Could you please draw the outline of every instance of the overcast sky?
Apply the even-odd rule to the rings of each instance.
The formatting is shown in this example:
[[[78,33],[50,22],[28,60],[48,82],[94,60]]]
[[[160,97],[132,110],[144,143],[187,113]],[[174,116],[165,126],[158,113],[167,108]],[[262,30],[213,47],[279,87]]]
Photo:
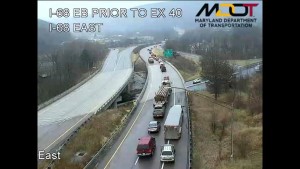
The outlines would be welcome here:
[[[130,8],[142,5],[156,3],[163,2],[165,1],[87,1],[38,1],[38,18],[44,20],[48,21],[50,20],[49,15],[49,8],[53,8],[51,9],[55,10],[58,8],[67,8],[71,10],[74,8],[85,8],[89,9],[94,8]]]

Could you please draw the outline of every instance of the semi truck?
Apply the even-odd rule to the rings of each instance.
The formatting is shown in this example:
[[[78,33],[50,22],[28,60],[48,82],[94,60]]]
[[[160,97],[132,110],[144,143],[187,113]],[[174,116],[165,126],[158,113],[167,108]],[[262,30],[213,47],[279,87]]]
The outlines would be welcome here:
[[[164,124],[164,138],[167,139],[180,139],[181,137],[182,130],[183,114],[183,110],[181,105],[175,105],[170,108],[170,109],[167,117]]]
[[[168,97],[170,96],[171,92],[170,88],[164,87],[166,86],[161,86],[158,91],[159,92],[155,93],[154,101],[153,106],[154,107],[153,116],[155,118],[160,117],[164,117],[166,106],[168,102]]]

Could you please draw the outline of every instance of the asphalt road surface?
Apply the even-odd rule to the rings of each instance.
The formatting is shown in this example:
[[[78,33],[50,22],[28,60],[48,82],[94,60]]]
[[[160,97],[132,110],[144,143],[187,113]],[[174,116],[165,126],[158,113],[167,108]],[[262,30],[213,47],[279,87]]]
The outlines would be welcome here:
[[[44,150],[47,152],[54,148],[79,126],[88,118],[92,115],[92,113],[102,106],[106,102],[123,86],[130,76],[132,72],[131,53],[135,47],[130,47],[120,52],[116,49],[111,51],[104,64],[102,71],[84,84],[73,91],[72,92],[46,107],[38,111],[38,150]]]
[[[206,83],[201,83],[193,84],[193,80],[191,81],[189,81],[185,82],[185,86],[187,90],[192,91],[201,91],[206,90]]]
[[[102,72],[107,72],[132,68],[132,64],[130,56],[131,56],[131,53],[135,47],[129,47],[131,48],[127,48],[121,51],[118,50],[120,49],[112,49],[111,52],[105,61],[103,65]]]
[[[97,168],[100,169],[167,169],[183,169],[187,168],[188,160],[188,145],[189,141],[188,134],[188,124],[186,111],[186,107],[184,109],[184,115],[182,136],[180,140],[165,140],[163,134],[163,128],[159,133],[153,134],[149,134],[156,138],[156,151],[153,157],[138,157],[136,154],[136,149],[138,142],[138,138],[148,135],[147,129],[149,122],[153,120],[152,111],[153,113],[153,99],[160,86],[164,76],[169,76],[173,87],[177,87],[184,88],[184,85],[176,71],[166,64],[167,71],[162,73],[159,68],[159,64],[156,60],[153,64],[149,64],[147,61],[149,53],[145,47],[140,53],[141,57],[147,62],[149,79],[147,87],[139,105],[126,128],[119,138],[116,142],[101,160],[98,164]],[[160,146],[168,142],[175,145],[176,153],[175,163],[164,163],[160,162]],[[185,91],[180,89],[173,89],[172,93],[169,98],[169,102],[167,106],[167,110],[164,118],[159,120],[163,125],[169,110],[174,104],[179,104],[186,106]]]
[[[178,52],[181,56],[194,61],[197,62],[199,62],[199,59],[202,57],[200,55],[183,52],[179,52],[178,50]]]

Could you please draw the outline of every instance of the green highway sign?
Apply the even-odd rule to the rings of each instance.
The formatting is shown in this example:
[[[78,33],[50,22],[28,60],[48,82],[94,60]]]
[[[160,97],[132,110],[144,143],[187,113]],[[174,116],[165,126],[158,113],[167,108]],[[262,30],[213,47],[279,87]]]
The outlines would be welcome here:
[[[165,50],[164,51],[164,56],[168,58],[173,57],[173,50],[171,49],[167,49]]]

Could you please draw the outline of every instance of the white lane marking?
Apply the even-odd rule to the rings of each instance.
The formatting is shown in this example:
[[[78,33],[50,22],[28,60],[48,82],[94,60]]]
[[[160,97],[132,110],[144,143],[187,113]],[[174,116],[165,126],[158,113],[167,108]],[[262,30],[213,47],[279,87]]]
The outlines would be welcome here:
[[[165,168],[164,167],[164,163],[163,161],[161,169]]]
[[[106,169],[110,163],[111,161],[114,157],[117,152],[125,140],[132,129],[138,118],[143,110],[144,107],[146,103],[147,102],[145,101],[140,111],[135,119],[133,123],[129,129],[125,136],[121,142],[112,156],[105,166],[104,169]],[[146,101],[148,98],[152,87],[152,82],[150,85],[149,91],[146,97]]]
[[[138,157],[135,163],[135,165],[136,165],[139,159],[139,157]]]
[[[167,144],[169,144],[169,139],[168,142]]]
[[[89,113],[87,114],[79,120],[71,127],[56,139],[43,150],[46,151],[46,149],[47,149],[57,141],[69,131],[75,126],[83,119],[87,116],[91,114]],[[95,106],[92,110],[92,112],[95,112],[97,110],[97,106]]]
[[[175,106],[176,94],[175,89],[177,88],[174,88],[174,104]]]
[[[56,139],[49,145],[43,150],[46,151],[46,149],[47,149],[52,145],[63,136],[75,126],[83,119],[88,115],[91,113],[86,114],[84,117],[83,117],[71,127]]]

